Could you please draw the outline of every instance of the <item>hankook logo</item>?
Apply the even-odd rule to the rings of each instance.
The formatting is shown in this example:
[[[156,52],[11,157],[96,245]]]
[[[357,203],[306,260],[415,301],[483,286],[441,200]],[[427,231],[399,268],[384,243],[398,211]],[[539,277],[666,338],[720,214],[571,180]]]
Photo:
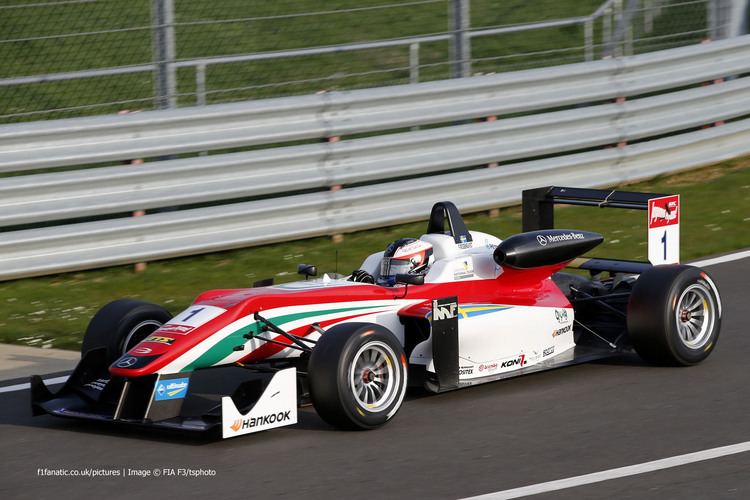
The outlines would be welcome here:
[[[283,422],[291,419],[290,412],[292,411],[289,410],[285,411],[280,411],[280,412],[256,417],[252,417],[244,419],[237,419],[228,427],[236,432],[242,429],[249,429],[260,426],[263,426],[279,422]]]
[[[539,244],[542,246],[546,246],[547,244],[547,238],[543,235],[537,235],[537,239]]]

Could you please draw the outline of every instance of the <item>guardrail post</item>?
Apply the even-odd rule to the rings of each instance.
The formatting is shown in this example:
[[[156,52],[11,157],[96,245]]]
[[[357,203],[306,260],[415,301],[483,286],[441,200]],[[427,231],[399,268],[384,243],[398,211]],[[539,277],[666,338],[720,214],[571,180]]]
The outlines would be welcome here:
[[[624,96],[620,96],[615,99],[615,104],[619,105],[623,105],[626,101],[626,97]],[[623,148],[628,145],[627,144],[627,140],[623,140],[618,142],[617,145],[618,148]]]
[[[137,274],[145,271],[147,267],[147,262],[138,262],[134,264],[134,270]],[[144,164],[144,160],[139,158],[126,161],[124,162],[134,166],[140,166]],[[136,210],[132,212],[132,217],[141,217],[145,215],[145,210]],[[122,115],[129,114],[133,112],[138,112],[141,110],[130,111],[132,110],[122,110],[118,112],[118,115]]]
[[[152,32],[152,47],[154,63],[156,68],[154,76],[155,96],[155,108],[160,109],[176,108],[176,70],[174,66],[175,56],[174,17],[174,5],[173,0],[151,0]]]
[[[499,217],[500,213],[499,208],[491,208],[488,212],[488,216],[491,218],[495,218]],[[497,120],[497,115],[491,115],[485,118],[485,122],[493,122]],[[487,164],[487,168],[495,168],[499,166],[498,162],[491,162]]]
[[[343,242],[344,238],[342,233],[335,233],[331,235],[333,243],[337,244]],[[342,185],[338,184],[330,185],[329,191],[333,193],[338,191],[342,189]],[[327,139],[327,143],[335,143],[340,141],[341,137],[339,136],[332,136]]]
[[[450,24],[449,29],[453,34],[450,44],[450,49],[449,54],[451,66],[451,76],[454,78],[466,77],[471,75],[471,52],[469,31],[470,29],[470,0],[451,0],[449,6],[449,19]]]

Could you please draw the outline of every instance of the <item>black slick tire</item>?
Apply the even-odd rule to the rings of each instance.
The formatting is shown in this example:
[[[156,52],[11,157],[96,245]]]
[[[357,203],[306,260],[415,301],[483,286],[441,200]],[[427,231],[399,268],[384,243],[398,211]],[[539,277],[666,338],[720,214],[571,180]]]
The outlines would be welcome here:
[[[657,365],[694,365],[704,360],[715,348],[719,335],[721,319],[721,304],[717,289],[708,274],[695,267],[683,265],[656,266],[641,275],[636,281],[629,300],[627,312],[627,328],[635,350],[645,360]]]
[[[120,299],[107,304],[98,311],[91,320],[84,335],[81,350],[82,354],[97,348],[106,348],[106,358],[108,363],[112,363],[124,353],[172,318],[171,314],[165,309],[157,305],[147,302],[129,299]]]
[[[308,376],[310,384],[310,397],[317,412],[328,424],[345,429],[373,429],[383,425],[394,416],[402,404],[407,385],[407,362],[402,346],[390,331],[380,325],[365,323],[345,323],[331,328],[321,336],[311,354],[308,367]]]

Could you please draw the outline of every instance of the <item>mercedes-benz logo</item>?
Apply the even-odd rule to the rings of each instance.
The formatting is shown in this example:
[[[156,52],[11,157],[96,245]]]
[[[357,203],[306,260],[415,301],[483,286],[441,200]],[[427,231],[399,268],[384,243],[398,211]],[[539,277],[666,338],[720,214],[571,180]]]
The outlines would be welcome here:
[[[137,358],[133,357],[128,357],[120,360],[116,365],[116,366],[121,368],[125,368],[133,366],[137,362]]]
[[[546,246],[547,244],[547,238],[543,235],[537,235],[537,239],[539,244],[542,246]]]

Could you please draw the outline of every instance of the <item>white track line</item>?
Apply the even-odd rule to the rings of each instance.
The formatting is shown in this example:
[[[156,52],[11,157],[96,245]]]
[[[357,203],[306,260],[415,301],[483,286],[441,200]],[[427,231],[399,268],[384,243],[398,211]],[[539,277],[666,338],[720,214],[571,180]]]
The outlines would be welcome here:
[[[30,387],[30,383],[22,383],[4,387],[0,387],[0,393],[13,392],[29,389]],[[62,376],[49,379],[45,379],[44,381],[46,385],[50,385],[63,383],[67,380],[69,376]]]
[[[462,500],[496,500],[511,499],[544,493],[630,476],[717,458],[750,451],[750,441],[701,451],[614,469],[542,483],[466,498]]]
[[[727,262],[738,260],[750,257],[750,250],[746,250],[738,252],[718,257],[706,259],[688,263],[690,265],[700,267],[704,267]]]

